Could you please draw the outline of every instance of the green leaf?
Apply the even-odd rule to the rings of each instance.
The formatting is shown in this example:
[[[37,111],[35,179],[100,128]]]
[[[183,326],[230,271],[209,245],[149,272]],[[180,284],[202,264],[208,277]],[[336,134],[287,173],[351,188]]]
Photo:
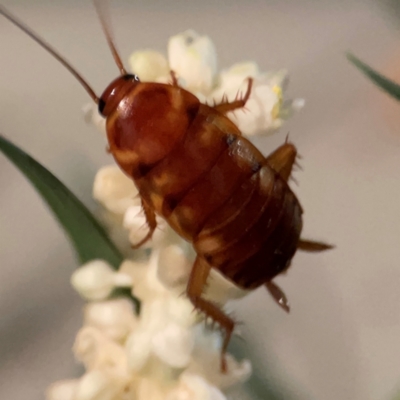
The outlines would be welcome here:
[[[44,167],[30,156],[0,135],[0,150],[9,160],[13,162],[33,185],[52,210],[72,242],[82,264],[94,259],[102,259],[106,261],[117,270],[124,258],[108,237],[105,231],[85,206],[63,183]],[[140,301],[131,295],[130,290],[123,290],[120,288],[115,288],[110,298],[125,296],[130,297],[135,304],[137,313],[140,311]]]
[[[30,181],[50,207],[70,238],[78,255],[80,262],[84,263],[94,259],[103,259],[113,266],[116,270],[124,259],[113,243],[111,242],[106,233],[90,212],[83,204],[63,183],[44,167],[30,156],[0,135],[0,149],[6,157],[10,159]]]
[[[348,60],[352,63],[368,77],[378,86],[389,94],[396,99],[400,101],[400,85],[396,83],[385,77],[376,71],[374,70],[351,53],[346,54]]]

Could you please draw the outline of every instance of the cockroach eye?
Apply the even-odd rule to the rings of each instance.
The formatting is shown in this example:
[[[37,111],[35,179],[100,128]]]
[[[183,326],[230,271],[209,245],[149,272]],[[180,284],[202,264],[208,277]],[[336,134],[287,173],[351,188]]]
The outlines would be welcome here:
[[[123,76],[122,79],[126,81],[133,81],[140,82],[140,80],[138,76],[133,74],[127,74]]]
[[[99,113],[102,115],[103,115],[103,113],[106,103],[103,99],[99,99],[98,108]]]
[[[98,108],[99,112],[103,117],[107,117],[120,103],[125,97],[136,85],[140,83],[139,79],[137,75],[129,74],[125,74],[120,76],[110,83],[103,93],[100,97],[98,103]]]

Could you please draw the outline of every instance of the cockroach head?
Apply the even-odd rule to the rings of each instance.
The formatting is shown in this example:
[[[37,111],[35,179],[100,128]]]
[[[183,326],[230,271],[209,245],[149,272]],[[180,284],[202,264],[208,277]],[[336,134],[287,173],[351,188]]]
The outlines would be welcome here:
[[[125,97],[133,88],[135,86],[140,83],[140,81],[137,75],[130,74],[126,74],[117,78],[108,85],[99,99],[98,106],[99,113],[104,117],[107,117],[119,104]]]

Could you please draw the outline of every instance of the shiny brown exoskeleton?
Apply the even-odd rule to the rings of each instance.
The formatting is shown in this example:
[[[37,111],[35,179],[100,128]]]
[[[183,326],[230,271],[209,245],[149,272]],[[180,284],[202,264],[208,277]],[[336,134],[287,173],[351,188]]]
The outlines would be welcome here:
[[[99,13],[108,42],[122,76],[113,81],[99,98],[77,72],[48,45],[34,34],[7,11],[0,7],[2,14],[26,32],[64,64],[82,84],[99,107],[99,112],[105,117],[109,149],[121,169],[132,178],[139,192],[150,232],[137,246],[150,239],[157,225],[156,215],[161,215],[181,237],[192,243],[197,254],[187,286],[187,294],[195,307],[221,325],[226,334],[222,349],[222,369],[226,368],[224,354],[234,327],[234,321],[217,306],[201,297],[211,268],[215,268],[241,288],[252,289],[264,285],[282,308],[289,310],[285,295],[271,280],[287,269],[297,249],[308,251],[322,251],[332,247],[326,244],[299,239],[302,228],[302,208],[287,183],[297,156],[294,144],[286,142],[266,158],[243,136],[235,124],[225,116],[227,112],[244,107],[251,93],[252,79],[248,80],[248,88],[244,98],[231,102],[223,102],[213,107],[203,104],[192,94],[179,86],[172,72],[172,84],[142,83],[136,75],[127,74],[117,53],[101,13]]]

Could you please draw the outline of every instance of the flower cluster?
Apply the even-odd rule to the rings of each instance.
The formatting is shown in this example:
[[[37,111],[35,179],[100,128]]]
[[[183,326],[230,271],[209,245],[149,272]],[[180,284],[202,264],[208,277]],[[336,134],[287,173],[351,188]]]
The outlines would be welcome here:
[[[168,59],[161,53],[151,50],[138,51],[132,54],[129,60],[130,69],[140,77],[141,81],[145,82],[150,81],[154,82],[167,83],[171,82],[170,70],[174,70],[177,76],[179,85],[196,95],[202,103],[211,104],[218,103],[225,99],[232,101],[239,95],[243,95],[247,87],[247,78],[253,78],[253,89],[244,109],[235,110],[226,114],[239,128],[242,133],[246,135],[265,134],[272,133],[281,127],[282,123],[294,112],[303,107],[304,99],[286,100],[284,96],[288,81],[287,71],[269,72],[261,72],[257,64],[253,62],[242,62],[218,73],[217,64],[217,55],[213,42],[206,36],[200,36],[193,29],[169,38],[168,49]],[[88,106],[86,111],[88,119],[103,127],[105,122],[98,114],[95,108]]]
[[[219,331],[210,329],[205,323],[203,316],[197,313],[188,299],[183,295],[194,256],[193,249],[160,220],[159,226],[151,241],[146,244],[147,252],[138,260],[126,259],[116,272],[104,261],[96,260],[82,266],[72,275],[71,282],[80,295],[89,301],[84,310],[84,325],[77,335],[74,347],[75,357],[85,366],[86,372],[80,379],[56,382],[48,390],[48,400],[174,400],[197,399],[222,400],[226,398],[222,390],[247,379],[251,372],[251,364],[246,360],[239,362],[227,354],[228,373],[224,374],[220,372],[220,354],[221,336]],[[94,196],[108,212],[111,221],[121,221],[131,241],[136,242],[146,234],[145,220],[141,213],[135,185],[115,166],[106,166],[99,171],[94,181]],[[222,306],[229,299],[247,294],[213,271],[205,296]],[[115,287],[132,287],[132,293],[142,301],[140,315],[135,314],[133,305],[129,299],[108,299]]]
[[[111,238],[118,244],[126,259],[116,271],[103,260],[95,260],[79,268],[71,278],[72,285],[87,302],[84,312],[84,323],[76,338],[74,352],[77,360],[84,365],[86,372],[81,378],[56,382],[48,389],[47,400],[225,400],[224,390],[247,379],[251,373],[251,364],[246,360],[239,362],[227,354],[227,373],[220,373],[221,333],[209,328],[202,315],[196,312],[184,293],[195,256],[192,246],[182,239],[162,220],[158,219],[158,227],[152,238],[138,251],[132,252],[131,245],[139,242],[149,232],[138,194],[132,181],[114,165],[101,168],[95,178],[93,194],[104,210],[102,217],[109,229]],[[149,50],[134,53],[130,58],[131,69],[144,81],[169,82],[171,69],[176,73],[180,85],[193,93],[204,103],[219,102],[224,98],[232,100],[246,89],[247,77],[254,78],[253,90],[244,110],[238,110],[228,115],[246,135],[270,132],[279,127],[285,117],[302,105],[302,101],[287,102],[283,98],[286,81],[286,73],[261,73],[255,63],[240,63],[217,75],[217,63],[214,45],[208,37],[188,31],[169,39],[168,60],[160,53]],[[243,296],[247,293],[235,286],[213,269],[203,296],[226,309],[228,300]],[[109,298],[115,288],[124,288],[141,301],[140,315],[136,314],[131,300],[124,298]],[[104,121],[92,105],[86,108],[86,119],[105,131]]]

